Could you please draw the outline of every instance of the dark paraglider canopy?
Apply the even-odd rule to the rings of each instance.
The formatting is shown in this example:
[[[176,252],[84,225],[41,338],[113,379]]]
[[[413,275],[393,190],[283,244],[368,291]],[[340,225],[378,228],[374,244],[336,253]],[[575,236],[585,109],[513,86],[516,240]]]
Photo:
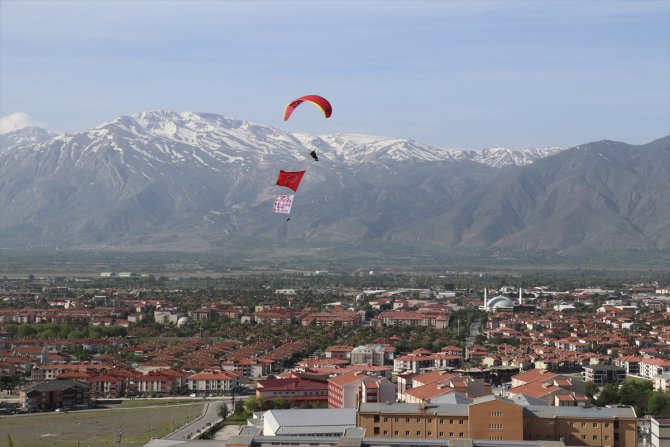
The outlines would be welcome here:
[[[287,121],[293,112],[301,103],[305,102],[309,102],[315,105],[321,109],[324,114],[325,118],[329,118],[332,113],[332,107],[328,100],[320,96],[316,95],[307,95],[296,99],[290,102],[285,108],[283,117],[284,121]]]

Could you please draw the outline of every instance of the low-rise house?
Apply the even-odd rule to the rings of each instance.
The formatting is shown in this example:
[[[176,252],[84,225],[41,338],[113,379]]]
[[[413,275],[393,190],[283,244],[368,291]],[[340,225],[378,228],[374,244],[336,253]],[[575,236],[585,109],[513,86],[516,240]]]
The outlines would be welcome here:
[[[414,351],[416,352],[406,355],[393,358],[393,372],[419,372],[423,370],[437,368],[458,368],[463,366],[463,357],[459,355],[452,355],[445,353],[440,353],[434,354],[430,353],[426,354]]]
[[[11,356],[15,357],[24,358],[35,359],[39,363],[43,364],[48,363],[48,350],[46,346],[18,346],[11,351]]]
[[[433,367],[434,361],[426,355],[409,354],[407,355],[395,357],[393,363],[393,371],[397,373],[406,372],[413,372],[418,373],[422,369]]]
[[[14,374],[15,374],[15,368],[13,364],[5,361],[0,361],[0,376],[10,376]]]
[[[73,408],[79,405],[90,405],[90,386],[76,381],[68,380],[53,380],[30,386],[24,389],[19,392],[19,402],[22,409],[29,412],[47,410],[54,410],[58,408]]]
[[[219,314],[217,310],[213,308],[203,308],[195,310],[188,312],[188,316],[195,321],[204,321],[213,320],[219,317]]]
[[[327,358],[340,359],[347,360],[351,358],[351,353],[354,348],[352,346],[342,345],[333,345],[326,348],[324,352],[325,357]]]
[[[187,378],[187,382],[189,391],[197,393],[199,395],[219,395],[230,394],[233,389],[238,387],[240,383],[240,374],[232,371],[208,370],[192,375]]]
[[[450,393],[457,393],[468,398],[476,398],[491,394],[491,385],[483,380],[460,376],[450,375],[442,380],[421,384],[421,380],[427,380],[420,377],[414,377],[415,386],[412,389],[405,392],[404,401],[408,403],[438,403],[442,402],[444,396]]]
[[[466,347],[466,354],[465,358],[475,364],[480,364],[483,360],[488,354],[488,350],[485,347],[476,345],[470,345]]]
[[[89,378],[88,383],[90,387],[91,398],[116,398],[125,396],[126,386],[126,382],[125,378],[116,376],[109,374],[105,374]]]
[[[361,321],[361,315],[355,312],[347,311],[334,311],[330,312],[321,312],[311,313],[302,317],[301,325],[306,326],[313,324],[317,326],[332,326],[338,324],[351,327],[359,326]]]
[[[587,400],[585,396],[549,383],[536,382],[533,382],[507,390],[510,398],[521,395],[528,396],[538,399],[544,400],[549,405],[557,405],[572,406],[572,403],[583,402]],[[560,398],[560,396],[569,396],[565,401]]]
[[[32,370],[34,366],[38,364],[34,359],[22,357],[7,357],[3,360],[8,366],[8,368],[12,368],[15,372],[17,374],[24,376],[28,375]]]
[[[135,376],[132,380],[136,392],[140,394],[153,394],[159,397],[165,397],[176,393],[180,390],[179,385],[181,379],[181,375],[176,375],[167,373],[168,369],[161,371],[155,371],[140,375]]]
[[[563,378],[565,377],[548,371],[536,369],[532,369],[516,375],[512,377],[511,388],[513,388],[533,382],[537,382],[548,383],[552,382],[556,377]]]
[[[272,362],[253,359],[243,359],[239,360],[230,360],[221,362],[221,367],[223,370],[236,372],[243,377],[254,378],[264,377],[271,373]]]
[[[459,347],[451,345],[450,346],[446,346],[441,349],[441,352],[445,353],[445,354],[461,356],[463,355],[463,349]]]
[[[585,384],[583,380],[542,370],[533,369],[513,376],[510,390],[510,393],[517,394],[526,393],[538,398],[537,392],[530,393],[525,390],[538,390],[538,386],[546,388],[551,387],[555,387],[580,394],[583,394],[585,390]],[[544,396],[548,395],[543,392],[538,392]]]
[[[397,394],[396,399],[397,402],[405,402],[405,393],[413,388],[413,378],[419,375],[419,373],[406,373],[404,374],[399,374],[396,376],[397,380],[397,385],[396,390]]]
[[[295,312],[283,309],[267,309],[269,310],[258,311],[253,314],[253,319],[257,324],[280,325],[285,325],[290,324],[296,321],[298,314]]]

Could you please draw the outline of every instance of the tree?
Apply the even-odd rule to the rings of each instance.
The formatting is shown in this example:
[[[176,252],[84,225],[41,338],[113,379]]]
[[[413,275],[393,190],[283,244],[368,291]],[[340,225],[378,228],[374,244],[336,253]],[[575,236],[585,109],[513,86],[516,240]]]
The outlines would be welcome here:
[[[279,409],[286,409],[290,407],[291,405],[287,400],[280,396],[272,400],[272,401],[274,408]]]
[[[651,382],[631,379],[623,382],[619,391],[619,404],[634,406],[636,414],[642,417],[645,413],[648,399],[652,392],[653,387]]]
[[[598,386],[592,381],[587,381],[585,387],[585,393],[587,397],[593,400],[596,393],[597,394],[598,392]]]
[[[601,390],[596,401],[596,406],[602,406],[619,403],[619,396],[617,387],[613,384],[606,384]]]
[[[257,403],[260,411],[264,411],[268,409],[271,406],[267,398],[263,397],[264,396],[260,396],[256,398]]]
[[[226,420],[228,417],[229,413],[229,409],[226,403],[224,402],[219,406],[218,413],[219,411],[219,416],[224,420]]]
[[[244,409],[244,402],[240,400],[239,400],[235,402],[234,407],[233,409],[235,414],[239,414],[243,413]]]
[[[661,392],[655,391],[651,393],[647,402],[646,410],[647,414],[653,415],[662,416],[668,415],[670,408],[670,397]]]
[[[18,334],[17,334],[19,338],[28,338],[33,337],[36,333],[36,332],[35,328],[31,325],[20,325],[18,329]]]
[[[260,406],[258,402],[256,397],[250,397],[244,401],[244,410],[248,413],[253,413],[260,410]]]

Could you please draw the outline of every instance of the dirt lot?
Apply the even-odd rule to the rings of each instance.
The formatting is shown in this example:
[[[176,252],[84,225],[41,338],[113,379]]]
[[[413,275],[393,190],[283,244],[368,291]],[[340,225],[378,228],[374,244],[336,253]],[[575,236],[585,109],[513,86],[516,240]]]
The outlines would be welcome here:
[[[42,446],[69,447],[80,445],[82,447],[115,447],[117,434],[121,434],[121,444],[125,447],[141,447],[153,437],[160,438],[201,415],[204,403],[160,402],[160,406],[149,403],[145,406],[138,406],[140,402],[135,401],[130,405],[106,406],[111,409],[80,411],[71,411],[67,413],[49,413],[9,416],[0,416],[0,447],[8,447],[10,436],[14,447],[38,447]]]

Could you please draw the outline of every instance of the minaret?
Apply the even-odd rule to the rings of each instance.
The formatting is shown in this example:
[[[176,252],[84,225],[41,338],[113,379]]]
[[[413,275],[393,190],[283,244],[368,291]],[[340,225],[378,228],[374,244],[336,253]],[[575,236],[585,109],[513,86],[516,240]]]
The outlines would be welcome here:
[[[522,306],[523,306],[524,302],[523,304],[522,288],[523,287],[519,286],[519,305]]]
[[[486,312],[487,308],[488,295],[488,291],[487,287],[485,287],[484,292],[484,309]]]

